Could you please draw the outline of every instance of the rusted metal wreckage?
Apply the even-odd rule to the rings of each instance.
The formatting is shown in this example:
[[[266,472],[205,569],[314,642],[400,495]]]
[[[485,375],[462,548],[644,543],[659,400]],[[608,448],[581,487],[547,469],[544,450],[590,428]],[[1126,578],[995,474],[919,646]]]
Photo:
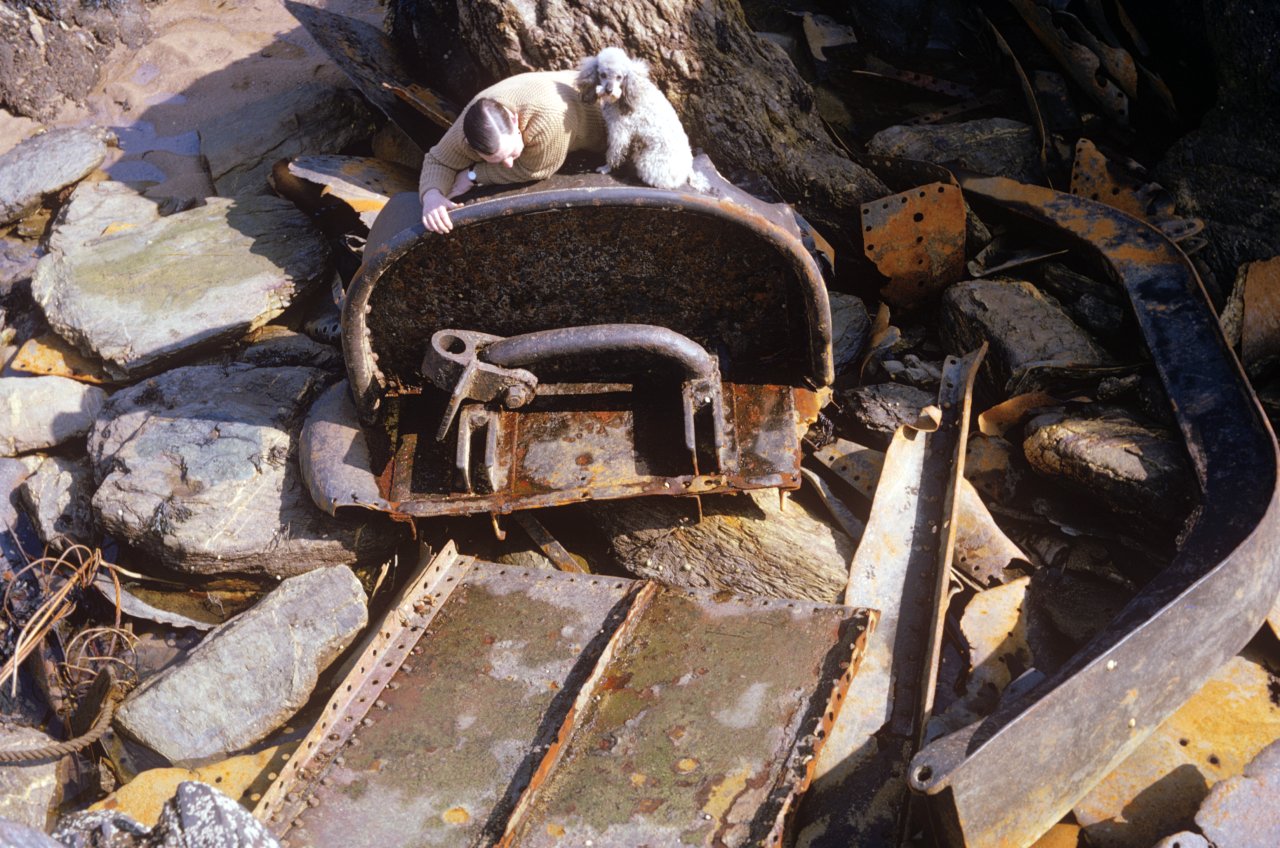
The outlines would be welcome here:
[[[692,495],[800,485],[801,437],[833,379],[830,315],[818,262],[790,210],[761,203],[721,180],[710,196],[665,192],[578,174],[482,198],[453,213],[456,229],[447,239],[423,233],[414,213],[386,243],[371,244],[345,302],[342,337],[350,377],[318,402],[303,433],[302,463],[316,500],[332,512],[368,508],[410,517],[515,510],[634,495]],[[660,832],[673,844],[777,845],[818,748],[841,704],[874,614],[847,607],[712,597],[581,575],[518,573],[447,553],[409,589],[258,810],[278,833],[296,832],[313,845],[351,844],[353,827],[387,845],[448,826],[450,844],[647,844]],[[1165,231],[1101,202],[996,178],[955,178],[935,166],[883,163],[899,193],[863,210],[867,256],[885,276],[884,298],[909,306],[961,272],[956,247],[957,196],[1021,218],[1123,285],[1200,479],[1203,502],[1174,562],[1063,668],[980,722],[920,746],[936,663],[937,623],[905,622],[924,641],[891,726],[910,762],[905,774],[947,844],[1025,846],[1042,834],[1255,633],[1279,591],[1276,443],[1189,262]],[[944,430],[928,466],[932,578],[921,594],[939,611],[952,555],[967,389],[975,359],[950,380]],[[683,700],[679,681],[717,674],[749,663],[730,688]],[[747,724],[735,731],[734,710],[748,713],[768,744],[749,752]],[[492,674],[517,642],[547,653],[523,655],[506,676]],[[635,731],[649,711],[670,721],[642,738]],[[360,45],[346,32],[340,64],[358,63]],[[741,760],[715,759],[725,744],[742,745]],[[519,696],[492,688],[498,678],[526,687]],[[495,704],[476,736],[476,705]]]

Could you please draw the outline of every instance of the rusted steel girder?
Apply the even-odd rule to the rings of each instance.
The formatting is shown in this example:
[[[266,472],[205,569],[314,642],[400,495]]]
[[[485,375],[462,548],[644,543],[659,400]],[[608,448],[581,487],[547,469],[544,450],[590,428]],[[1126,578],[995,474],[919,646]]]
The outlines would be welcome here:
[[[1202,507],[1174,560],[1114,620],[1059,671],[988,718],[931,743],[912,760],[909,776],[914,790],[927,793],[935,822],[949,843],[975,847],[1028,845],[1044,833],[1255,634],[1280,590],[1280,558],[1274,554],[1280,535],[1276,441],[1240,366],[1227,345],[1198,277],[1184,255],[1157,229],[1104,204],[1001,178],[964,178],[961,185],[971,200],[993,203],[1032,222],[1057,228],[1096,253],[1129,295],[1140,329],[1164,386],[1202,488]]]

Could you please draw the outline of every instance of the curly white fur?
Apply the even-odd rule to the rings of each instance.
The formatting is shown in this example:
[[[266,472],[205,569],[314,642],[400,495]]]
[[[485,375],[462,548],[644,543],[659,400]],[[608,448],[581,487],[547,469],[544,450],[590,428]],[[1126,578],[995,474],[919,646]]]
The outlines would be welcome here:
[[[606,165],[598,170],[603,174],[620,167],[630,159],[640,180],[656,188],[677,189],[687,186],[705,192],[709,187],[706,178],[692,170],[692,156],[687,136],[674,109],[663,93],[650,79],[647,62],[629,57],[621,48],[610,47],[580,62],[577,86],[585,99],[595,98],[599,103],[607,131]]]

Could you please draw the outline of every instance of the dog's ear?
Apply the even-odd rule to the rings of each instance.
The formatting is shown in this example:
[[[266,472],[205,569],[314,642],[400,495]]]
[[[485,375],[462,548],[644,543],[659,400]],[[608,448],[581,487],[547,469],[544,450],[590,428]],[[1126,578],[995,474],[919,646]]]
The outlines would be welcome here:
[[[633,101],[632,94],[634,93],[633,88],[639,80],[647,80],[649,76],[649,66],[647,62],[641,59],[631,59],[629,62],[628,71],[623,77],[621,84],[621,99],[629,103]]]
[[[597,84],[596,75],[598,62],[597,57],[593,56],[582,60],[578,67],[578,75],[575,81],[575,86],[579,92],[582,102],[589,103],[596,101],[595,89]]]

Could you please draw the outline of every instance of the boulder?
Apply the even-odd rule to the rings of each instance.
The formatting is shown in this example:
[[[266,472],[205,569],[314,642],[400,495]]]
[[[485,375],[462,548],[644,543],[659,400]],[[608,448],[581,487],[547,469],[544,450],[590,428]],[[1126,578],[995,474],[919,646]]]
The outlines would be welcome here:
[[[62,249],[40,259],[31,287],[55,331],[85,351],[100,357],[116,379],[132,379],[157,372],[204,351],[233,341],[280,314],[289,304],[328,278],[329,254],[323,238],[303,213],[279,197],[249,196],[233,200],[212,198],[207,205],[78,243],[68,237]]]
[[[974,280],[954,284],[945,291],[942,298],[941,335],[950,353],[961,355],[976,348],[984,341],[990,342],[990,349],[982,364],[982,375],[998,393],[1004,395],[1018,393],[1020,380],[1033,369],[1044,367],[1095,367],[1113,364],[1109,355],[1082,329],[1076,325],[1056,301],[1044,295],[1029,283],[1020,281]]]
[[[334,566],[287,579],[252,608],[211,631],[186,659],[149,679],[124,701],[114,719],[117,726],[176,765],[191,765],[241,749],[259,741],[285,723],[309,698],[319,675],[357,635],[367,622],[366,595],[355,575],[345,566]]]
[[[337,88],[320,83],[311,83],[246,105],[202,130],[200,135],[201,151],[206,158],[218,194],[225,197],[247,194],[264,194],[270,191],[267,181],[272,165],[279,159],[314,153],[337,153],[354,142],[368,138],[374,131],[373,117],[362,98],[353,90]]]
[[[52,447],[85,435],[106,399],[106,392],[100,388],[58,376],[0,377],[0,455],[9,456]]]
[[[0,226],[14,222],[37,209],[45,197],[79,181],[96,169],[105,160],[107,142],[114,139],[109,132],[95,127],[57,129],[26,139],[0,158]]]
[[[1138,416],[1116,407],[1094,405],[1078,410],[1063,409],[1038,415],[1026,424],[1025,455],[1034,470],[1099,499],[1109,510],[1129,515],[1174,522],[1185,516],[1196,499],[1197,484],[1182,440],[1173,432],[1141,420]]]
[[[0,817],[8,821],[41,829],[49,828],[61,796],[62,784],[57,775],[58,758],[49,758],[28,763],[0,763]],[[0,724],[0,750],[9,751],[41,747],[55,743],[56,739],[35,728],[16,725]]]
[[[333,519],[314,506],[299,473],[296,456],[298,432],[307,409],[332,376],[320,369],[300,367],[256,368],[246,364],[192,366],[173,370],[117,393],[103,409],[89,438],[89,453],[100,485],[92,503],[101,527],[121,541],[150,553],[169,567],[192,573],[244,572],[286,577],[321,566],[371,560],[386,554],[395,541],[393,523],[371,515],[368,524]]]
[[[868,141],[867,150],[873,154],[915,159],[1035,184],[1041,182],[1039,143],[1035,130],[1024,123],[1004,118],[990,118],[965,122],[910,126],[892,126],[877,133]]]
[[[48,545],[61,537],[72,543],[90,544],[94,542],[93,520],[91,502],[94,489],[92,470],[86,458],[47,457],[35,471],[19,486],[19,496],[43,543]],[[54,545],[61,550],[64,545]]]

